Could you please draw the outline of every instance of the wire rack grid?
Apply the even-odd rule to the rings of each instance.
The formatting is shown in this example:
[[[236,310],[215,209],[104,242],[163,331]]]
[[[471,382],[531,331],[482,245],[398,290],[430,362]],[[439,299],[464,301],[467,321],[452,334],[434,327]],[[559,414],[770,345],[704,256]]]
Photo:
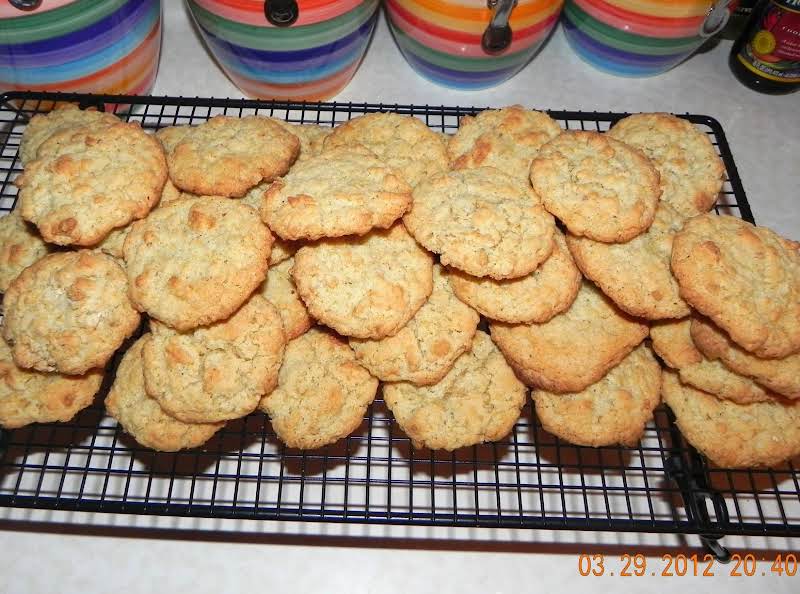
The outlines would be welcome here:
[[[349,437],[317,451],[290,450],[279,443],[266,417],[259,413],[230,424],[202,449],[166,454],[142,448],[104,414],[101,391],[95,404],[68,423],[31,426],[3,434],[4,453],[0,459],[0,505],[31,508],[208,517],[438,525],[685,533],[700,534],[713,549],[717,537],[727,534],[791,537],[800,535],[800,473],[792,463],[777,469],[733,470],[710,467],[682,438],[667,407],[659,407],[638,447],[581,448],[565,443],[544,431],[529,401],[511,434],[500,442],[462,449],[452,453],[415,449],[393,420],[379,394],[359,428]],[[17,149],[27,121],[55,98],[120,111],[121,116],[152,131],[164,126],[200,123],[217,114],[270,116],[293,122],[331,126],[367,112],[388,111],[420,117],[431,129],[450,134],[457,129],[460,116],[477,113],[480,108],[340,103],[288,103],[173,97],[123,97],[8,93],[0,101],[0,210],[7,214],[16,203],[15,177],[21,172]],[[713,117],[684,115],[708,134],[724,161],[728,175],[715,210],[754,221],[723,130]],[[605,131],[625,113],[549,111],[564,128]]]

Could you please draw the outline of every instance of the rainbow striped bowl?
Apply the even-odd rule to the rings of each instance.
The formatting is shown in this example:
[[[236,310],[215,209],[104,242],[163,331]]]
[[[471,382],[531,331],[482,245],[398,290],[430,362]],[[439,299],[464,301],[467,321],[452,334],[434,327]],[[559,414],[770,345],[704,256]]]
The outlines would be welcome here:
[[[285,27],[275,26],[267,20],[264,0],[186,0],[208,47],[228,76],[246,95],[257,98],[299,100],[321,100],[329,98],[345,87],[355,73],[366,50],[377,20],[379,0],[298,0],[295,22]]]
[[[394,37],[405,58],[418,73],[436,83],[449,87],[463,89],[479,89],[494,86],[516,74],[534,56],[557,22],[564,0],[520,0],[511,13],[509,23],[512,33],[510,45],[498,54],[487,54],[482,45],[482,39],[493,15],[486,0],[386,0],[386,10]]]
[[[113,94],[145,94],[153,87],[158,68],[161,40],[161,0],[44,0],[35,9],[23,11],[13,6],[11,2],[0,2],[0,90],[35,90]]]
[[[567,0],[564,10],[564,29],[570,45],[583,60],[600,69],[616,75],[638,77],[655,75],[669,70],[690,56],[711,36],[721,30],[727,20],[729,1],[695,0]]]

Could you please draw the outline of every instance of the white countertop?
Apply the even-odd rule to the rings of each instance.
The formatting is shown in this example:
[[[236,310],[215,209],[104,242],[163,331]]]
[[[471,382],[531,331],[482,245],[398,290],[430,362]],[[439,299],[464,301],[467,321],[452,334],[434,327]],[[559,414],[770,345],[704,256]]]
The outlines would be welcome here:
[[[593,591],[611,587],[616,592],[669,592],[682,590],[743,592],[762,589],[777,593],[799,591],[800,577],[761,577],[762,563],[756,577],[728,577],[730,566],[717,566],[716,577],[580,577],[576,566],[579,552],[605,553],[607,565],[619,567],[619,555],[643,552],[660,569],[663,552],[702,552],[695,537],[624,534],[354,526],[120,516],[0,509],[0,564],[0,593],[51,592],[170,592],[191,590],[192,594],[226,591],[366,592],[517,593],[553,589]],[[800,213],[796,167],[800,146],[800,94],[777,97],[761,95],[740,85],[729,71],[726,58],[731,43],[724,41],[666,74],[650,79],[622,79],[600,73],[576,58],[559,29],[534,61],[513,79],[490,91],[460,92],[438,87],[417,76],[401,57],[382,17],[369,52],[351,84],[335,99],[340,101],[495,106],[519,103],[530,107],[574,110],[691,112],[713,116],[723,124],[757,222],[800,240]],[[165,29],[160,71],[153,94],[196,96],[242,97],[209,57],[190,22],[182,1],[165,1]],[[742,550],[800,550],[797,540],[727,537],[723,544]]]

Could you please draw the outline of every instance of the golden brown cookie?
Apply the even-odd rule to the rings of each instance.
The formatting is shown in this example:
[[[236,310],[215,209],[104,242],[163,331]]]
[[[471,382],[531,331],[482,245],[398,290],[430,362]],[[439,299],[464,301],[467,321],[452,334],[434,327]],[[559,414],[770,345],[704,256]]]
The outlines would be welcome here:
[[[497,280],[488,277],[480,278],[468,275],[455,269],[449,269],[447,275],[457,297],[486,317],[499,321],[510,323],[543,323],[569,308],[576,297],[581,284],[582,277],[568,250],[562,233],[556,228],[554,246],[551,255],[533,272],[517,279]]]
[[[68,422],[81,410],[92,404],[94,397],[101,385],[103,377],[102,371],[95,369],[82,376],[68,376],[55,373],[45,373],[21,368],[16,365],[12,357],[11,351],[5,341],[0,337],[0,426],[7,429],[17,428],[33,423]]]
[[[400,223],[385,231],[373,231],[364,236],[325,240],[302,248],[296,253],[292,275],[299,294],[313,317],[345,336],[377,339],[396,334],[414,315],[425,302],[432,291],[432,257],[416,243]]]
[[[617,122],[608,134],[612,137],[638,149],[647,155],[660,175],[661,199],[684,216],[690,217],[709,211],[715,203],[724,180],[724,166],[708,136],[686,120],[669,114],[661,113],[634,114]]]
[[[323,144],[325,139],[331,133],[332,128],[311,123],[305,124],[295,124],[276,118],[272,120],[297,137],[300,143],[300,148],[296,163],[298,163],[320,154],[323,149]]]
[[[115,229],[95,247],[102,252],[114,257],[121,266],[125,267],[124,258],[124,243],[133,224],[133,222],[125,226]],[[181,200],[189,198],[198,198],[198,196],[179,191],[168,178],[162,191],[161,198],[156,208]]]
[[[434,176],[418,185],[413,192],[413,207],[402,220],[416,240],[429,250],[439,254],[442,264],[457,268],[473,276],[500,279],[518,278],[534,271],[550,254],[553,248],[554,220],[541,206],[537,196],[528,186],[494,168],[486,167],[451,172]]]
[[[114,229],[126,225],[133,220],[143,218],[159,201],[167,175],[164,154],[160,144],[137,124],[121,123],[95,128],[66,129],[51,136],[38,148],[38,157],[29,163],[24,172],[16,181],[19,187],[20,211],[24,219],[35,224],[46,241],[62,245],[94,246]]]
[[[302,243],[298,241],[294,241],[284,240],[279,237],[274,237],[269,260],[269,266],[274,266],[284,261],[293,256]],[[250,190],[242,197],[241,202],[253,208],[256,212],[260,212],[264,194],[271,184],[270,182],[263,182]]]
[[[604,242],[625,242],[646,231],[653,221],[660,194],[659,175],[645,156],[641,152],[607,136],[596,132],[572,131],[564,133],[542,146],[530,169],[530,180],[547,210],[561,220],[572,234]]]
[[[46,114],[37,114],[33,116],[26,126],[20,142],[19,154],[22,165],[25,166],[37,157],[39,147],[43,142],[56,133],[88,126],[97,129],[101,127],[120,123],[121,120],[112,114],[93,110],[82,110],[75,104],[64,104]]]
[[[601,379],[580,392],[560,394],[535,389],[532,394],[537,416],[545,430],[558,437],[576,445],[598,447],[620,444],[629,447],[635,447],[643,436],[646,424],[653,418],[653,411],[660,402],[661,369],[650,349],[642,343]]]
[[[280,316],[286,336],[287,341],[292,340],[306,332],[314,323],[297,291],[291,276],[291,270],[294,265],[294,260],[290,258],[278,264],[269,268],[266,279],[256,292],[268,300],[276,309]]]
[[[714,396],[682,384],[674,372],[664,371],[662,375],[662,395],[664,402],[673,410],[678,427],[687,441],[718,466],[726,468],[747,468],[775,466],[800,453],[800,402],[783,400],[740,405]]]
[[[288,344],[276,388],[262,399],[260,408],[269,416],[278,438],[288,446],[303,449],[315,449],[334,442],[349,435],[358,428],[377,392],[378,381],[356,362],[354,353],[346,344],[322,328],[313,328]]]
[[[519,417],[525,401],[527,391],[486,334],[478,330],[469,349],[457,359],[452,369],[438,383],[423,388],[407,382],[388,383],[383,386],[384,400],[402,429],[411,439],[415,447],[422,448],[453,450],[475,444],[500,440],[508,434]]]
[[[474,116],[465,116],[460,119],[459,127],[455,134],[448,139],[447,152],[453,169],[462,169],[489,166],[495,167],[527,184],[531,162],[538,153],[541,146],[561,134],[562,130],[557,122],[542,112],[524,109],[520,104],[496,110],[485,110]]]
[[[330,135],[324,140],[324,151],[337,147],[350,147],[363,146],[373,152],[390,167],[400,172],[412,188],[429,177],[448,170],[448,162],[445,144],[442,138],[427,127],[423,121],[417,118],[393,113],[373,113],[354,118],[334,128]]]
[[[373,375],[383,381],[405,381],[418,385],[429,385],[439,382],[452,367],[457,358],[470,348],[479,320],[478,314],[454,296],[448,281],[442,272],[440,265],[435,265],[433,275],[433,290],[427,301],[398,333],[393,336],[377,340],[359,339],[350,339],[350,346],[355,352],[358,361]]]
[[[654,221],[647,231],[624,243],[607,243],[572,235],[567,236],[567,243],[576,263],[586,277],[590,279],[623,310],[632,315],[649,319],[679,318],[689,315],[690,309],[687,303],[680,297],[678,284],[670,269],[670,261],[674,236],[682,227],[685,219],[667,204],[662,202],[658,206]]]
[[[17,277],[20,272],[47,254],[51,250],[42,239],[34,227],[23,220],[17,209],[0,218],[0,292],[5,292],[13,279]]]
[[[511,325],[494,322],[490,326],[493,339],[522,380],[531,386],[554,392],[578,392],[598,381],[644,340],[648,333],[648,326],[621,311],[591,283],[584,281],[574,302],[569,309],[542,324]]]
[[[86,250],[49,254],[24,270],[11,284],[5,294],[3,303],[5,316],[3,334],[12,349],[15,362],[22,367],[74,375],[81,375],[91,369],[104,366],[116,350],[138,327],[140,317],[128,298],[126,277],[121,267],[110,256]]]
[[[767,228],[754,226],[738,218],[722,215],[707,214],[689,219],[674,240],[671,264],[673,272],[679,283],[681,296],[691,305],[728,333],[735,343],[757,356],[765,358],[782,358],[800,351],[800,244],[786,240]]]
[[[300,143],[297,137],[268,117],[250,116],[240,118],[218,115],[201,124],[183,129],[167,128],[159,131],[158,136],[167,151],[167,161],[171,180],[179,189],[199,195],[215,195],[233,197],[241,197],[251,188],[263,181],[270,181],[287,172],[299,153]]]
[[[667,320],[653,323],[650,330],[653,348],[666,364],[678,371],[681,381],[698,389],[741,404],[767,401],[775,398],[772,394],[748,378],[731,371],[718,361],[707,359],[695,346],[690,333],[691,318],[685,318],[681,320]]]
[[[800,352],[781,359],[761,359],[749,353],[732,342],[727,334],[705,318],[697,316],[691,321],[691,336],[704,355],[712,359],[718,359],[733,372],[749,377],[766,388],[790,399],[800,399]]]
[[[134,224],[123,246],[131,299],[136,307],[157,319],[179,330],[187,330],[226,318],[236,311],[265,278],[272,237],[253,209],[237,201],[211,198],[195,198],[178,201],[154,210],[148,218]]]
[[[105,400],[105,405],[109,415],[117,420],[124,430],[143,446],[159,451],[172,452],[201,446],[223,427],[225,423],[184,423],[165,413],[156,400],[147,395],[145,388],[143,361],[143,348],[145,343],[150,340],[150,335],[146,334],[137,340],[124,355],[117,369],[114,382]]]
[[[239,310],[226,320],[186,332],[179,332],[154,320],[150,323],[152,338],[144,346],[144,367],[146,390],[168,414],[184,422],[197,423],[215,422],[243,417],[255,410],[262,396],[275,387],[286,341],[281,320],[276,309],[260,295],[253,295]]]
[[[314,240],[325,237],[337,237],[354,234],[361,235],[373,228],[388,228],[411,207],[411,187],[406,183],[401,174],[367,151],[360,148],[334,148],[296,164],[286,176],[273,182],[265,191],[260,210],[262,218],[274,233],[287,240]]]

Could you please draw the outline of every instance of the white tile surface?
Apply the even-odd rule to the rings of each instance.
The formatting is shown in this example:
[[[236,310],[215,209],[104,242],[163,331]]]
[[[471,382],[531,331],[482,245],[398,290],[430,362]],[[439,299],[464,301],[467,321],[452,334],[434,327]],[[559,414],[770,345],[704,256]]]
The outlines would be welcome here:
[[[576,569],[579,552],[606,553],[607,574],[620,568],[619,554],[643,552],[650,555],[648,568],[660,572],[662,551],[676,553],[697,545],[696,538],[681,539],[675,536],[328,525],[118,516],[2,509],[0,518],[24,523],[0,523],[0,593],[51,592],[176,592],[264,591],[287,592],[450,592],[515,593],[561,589],[565,591],[668,592],[683,590],[745,592],[750,591],[797,592],[800,578],[759,576],[770,567],[762,562],[755,577],[727,578],[731,566],[715,566],[717,577],[581,577]],[[653,79],[635,80],[615,78],[591,69],[572,54],[559,30],[537,58],[514,79],[492,90],[463,93],[434,86],[417,76],[401,58],[382,17],[369,53],[352,83],[335,99],[344,101],[496,106],[518,103],[537,108],[613,111],[670,111],[713,115],[724,126],[757,221],[793,238],[800,238],[796,159],[800,145],[800,94],[781,97],[762,96],[743,87],[732,77],[727,66],[728,41],[692,59],[671,72]],[[230,97],[242,96],[210,59],[189,21],[182,1],[165,1],[165,35],[161,67],[154,94]],[[726,538],[724,544],[746,550],[797,549],[797,541]]]

